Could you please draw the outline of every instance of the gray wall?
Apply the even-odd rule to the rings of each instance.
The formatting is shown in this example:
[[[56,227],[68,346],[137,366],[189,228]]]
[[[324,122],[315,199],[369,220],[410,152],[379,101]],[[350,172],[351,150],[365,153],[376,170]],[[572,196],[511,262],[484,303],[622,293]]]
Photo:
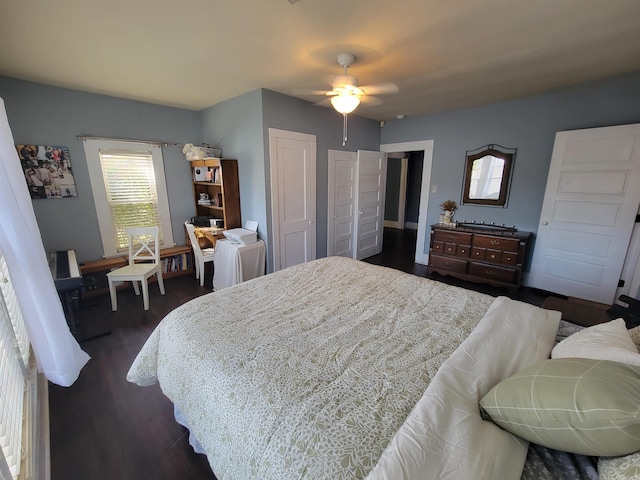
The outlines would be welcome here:
[[[448,199],[460,201],[465,151],[490,143],[518,148],[508,208],[460,206],[455,218],[517,225],[518,229],[536,232],[555,133],[559,131],[640,122],[640,72],[617,79],[530,98],[475,108],[387,122],[382,130],[377,122],[354,115],[349,115],[349,142],[342,147],[342,118],[336,111],[267,90],[256,90],[198,112],[85,93],[0,77],[0,96],[4,99],[15,143],[68,146],[79,197],[55,200],[33,200],[46,250],[76,248],[80,262],[100,258],[102,249],[83,146],[77,135],[88,135],[181,143],[222,142],[224,156],[239,159],[242,218],[258,220],[262,236],[269,242],[270,195],[268,129],[275,128],[317,135],[317,257],[326,256],[328,150],[377,150],[381,144],[426,140],[435,140],[431,185],[438,185],[437,194],[430,194],[427,224],[436,222],[440,213],[439,204]],[[175,243],[184,243],[183,221],[195,214],[192,195],[191,171],[179,147],[172,145],[163,148]],[[272,271],[272,253],[268,249],[268,270]]]
[[[202,143],[202,127],[200,113],[196,112],[46,86],[0,76],[0,96],[4,99],[8,118],[15,142],[19,144],[54,145],[68,146],[78,195],[74,198],[32,200],[46,251],[75,249],[80,262],[101,258],[103,252],[83,145],[76,137],[81,134],[116,138],[165,141],[171,143]],[[189,165],[178,146],[163,147],[163,153],[174,239],[177,244],[185,244],[183,221],[195,214]]]
[[[221,141],[221,146],[223,150],[223,157],[237,159],[239,172],[241,212],[242,224],[249,220],[257,221],[260,238],[269,243],[268,236],[267,213],[265,206],[265,155],[262,124],[262,95],[260,90],[255,90],[218,104],[202,111],[202,120],[205,143],[216,144]]]
[[[418,223],[422,176],[424,160],[424,151],[420,151],[418,152],[409,152],[409,160],[407,178],[407,202],[405,214],[405,222],[411,223],[417,225]]]
[[[265,166],[268,172],[269,137],[268,129],[272,128],[316,135],[317,148],[316,163],[316,190],[317,194],[316,219],[316,252],[318,258],[326,256],[327,248],[328,164],[328,150],[356,151],[360,150],[379,150],[380,142],[380,130],[378,122],[355,115],[348,115],[348,140],[346,145],[342,147],[343,129],[343,116],[331,108],[319,107],[311,103],[268,90],[263,90],[264,137],[266,157]],[[267,172],[266,198],[267,212],[271,211],[271,194],[269,177]]]
[[[317,192],[317,220],[316,251],[318,257],[326,257],[328,149],[344,149],[352,151],[359,149],[375,150],[379,148],[379,128],[377,122],[356,116],[349,116],[349,140],[346,147],[342,147],[342,117],[330,108],[316,107],[311,103],[264,89],[247,93],[208,108],[202,112],[204,138],[207,143],[215,144],[222,140],[223,156],[238,159],[241,194],[242,220],[258,220],[260,237],[267,243],[267,271],[273,271],[273,258],[271,233],[271,200],[269,150],[269,128],[273,128],[315,135],[317,144],[316,172]]]
[[[492,143],[517,149],[510,195],[507,208],[465,205],[458,208],[456,220],[472,220],[514,225],[520,230],[536,232],[542,205],[552,150],[556,132],[561,131],[640,122],[640,72],[605,82],[514,101],[474,108],[386,122],[381,135],[381,144],[428,140],[434,140],[431,186],[438,186],[436,194],[430,194],[427,216],[427,225],[437,222],[441,203],[450,198],[460,203],[464,170],[465,152]]]
[[[384,220],[395,222],[399,221],[398,217],[399,201],[401,177],[401,158],[390,157],[389,155],[387,165],[386,186]]]

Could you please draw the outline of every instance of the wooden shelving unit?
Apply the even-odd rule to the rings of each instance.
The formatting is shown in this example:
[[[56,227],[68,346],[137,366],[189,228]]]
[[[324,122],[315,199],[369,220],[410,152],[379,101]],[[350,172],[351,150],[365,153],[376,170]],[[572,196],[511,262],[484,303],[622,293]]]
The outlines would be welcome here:
[[[223,220],[225,229],[241,227],[240,198],[237,160],[231,159],[208,158],[208,159],[191,161],[192,170],[196,168],[207,168],[212,181],[195,181],[195,176],[193,183],[194,200],[198,216],[210,216]],[[207,194],[213,205],[205,205],[199,204],[200,194]]]

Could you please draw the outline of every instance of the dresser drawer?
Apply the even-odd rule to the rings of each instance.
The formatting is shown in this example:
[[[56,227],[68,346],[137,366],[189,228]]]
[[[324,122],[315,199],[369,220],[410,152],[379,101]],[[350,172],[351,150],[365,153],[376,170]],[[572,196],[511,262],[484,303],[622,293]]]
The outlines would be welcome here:
[[[450,243],[462,244],[466,245],[470,245],[471,243],[472,234],[463,232],[445,231],[440,230],[434,232],[434,241],[440,241]]]
[[[469,265],[469,274],[474,276],[481,277],[487,280],[494,280],[507,283],[515,283],[517,270],[513,269],[480,263],[471,262]]]
[[[500,262],[501,254],[502,256],[502,251],[498,250],[491,249],[487,249],[486,251],[484,260],[490,262],[496,262],[496,263]]]
[[[471,249],[471,258],[475,260],[483,260],[485,259],[486,249],[483,248],[473,247]]]
[[[432,248],[434,252],[441,253],[443,253],[444,249],[444,242],[440,241],[434,241],[433,244]]]
[[[467,267],[468,262],[465,260],[441,256],[432,254],[429,258],[429,263],[430,267],[437,269],[446,270],[457,273],[466,273]]]
[[[518,253],[512,252],[502,252],[501,256],[500,257],[500,263],[507,265],[517,266],[518,257]]]
[[[520,241],[518,239],[481,235],[476,234],[473,238],[473,246],[476,247],[513,252],[519,252],[519,245]]]
[[[457,245],[455,255],[459,257],[468,258],[470,255],[471,248],[470,245]]]
[[[454,243],[445,242],[444,246],[443,253],[450,255],[455,255],[456,251],[457,245]]]

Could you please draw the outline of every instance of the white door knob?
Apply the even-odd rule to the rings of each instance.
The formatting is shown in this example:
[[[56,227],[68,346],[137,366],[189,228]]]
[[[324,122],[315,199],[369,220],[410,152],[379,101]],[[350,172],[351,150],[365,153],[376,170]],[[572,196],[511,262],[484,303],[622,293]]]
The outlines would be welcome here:
[[[545,220],[546,221],[542,221],[542,225],[548,225],[549,223],[549,222]]]

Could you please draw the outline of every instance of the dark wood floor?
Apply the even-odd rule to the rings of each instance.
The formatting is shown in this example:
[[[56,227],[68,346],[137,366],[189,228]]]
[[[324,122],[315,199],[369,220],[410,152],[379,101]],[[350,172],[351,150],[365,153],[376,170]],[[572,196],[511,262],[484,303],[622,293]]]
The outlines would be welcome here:
[[[477,284],[456,279],[452,277],[436,274],[426,275],[426,265],[415,264],[415,246],[417,234],[416,230],[407,229],[401,230],[389,228],[384,228],[383,251],[379,254],[364,260],[370,263],[392,267],[405,272],[429,278],[449,284],[459,286],[495,296],[507,296],[514,299],[540,306],[550,294],[549,292],[523,287],[518,292],[510,292],[505,288],[498,288],[483,284]]]
[[[165,279],[166,295],[161,297],[155,284],[150,287],[150,311],[143,311],[141,298],[134,295],[132,289],[118,293],[119,310],[111,313],[109,295],[88,299],[76,314],[78,321],[87,331],[110,327],[110,334],[81,342],[81,346],[92,358],[82,371],[76,383],[67,389],[50,384],[51,464],[53,480],[83,480],[104,479],[135,480],[215,479],[204,456],[195,454],[189,446],[186,431],[173,420],[172,406],[157,386],[139,387],[126,381],[126,373],[139,350],[158,322],[175,307],[191,299],[211,291],[211,275],[207,275],[208,283],[202,288],[192,275]],[[414,264],[416,231],[385,229],[383,253],[366,260],[371,263],[388,266],[425,277],[426,266]],[[506,290],[465,283],[447,277],[433,276],[438,280],[469,287],[494,295],[507,295]],[[545,293],[523,288],[518,296],[521,300],[540,305]]]
[[[184,428],[173,421],[173,407],[157,386],[139,387],[126,381],[126,373],[141,347],[159,321],[171,310],[190,299],[211,292],[211,285],[202,288],[191,275],[165,279],[166,295],[160,296],[156,283],[150,286],[150,310],[144,312],[141,298],[134,295],[132,290],[118,292],[118,312],[111,312],[109,295],[88,299],[76,315],[79,323],[89,324],[95,330],[110,324],[111,334],[81,342],[81,347],[92,357],[72,387],[64,388],[50,384],[51,469],[53,480],[84,480],[103,479],[136,480],[215,479],[205,457],[194,453],[188,443]]]

